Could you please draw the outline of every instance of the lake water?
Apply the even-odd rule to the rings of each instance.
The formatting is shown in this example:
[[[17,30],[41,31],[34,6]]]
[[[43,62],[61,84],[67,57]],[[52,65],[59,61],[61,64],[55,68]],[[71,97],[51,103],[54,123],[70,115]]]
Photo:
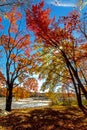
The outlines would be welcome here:
[[[46,99],[44,100],[36,99],[38,100],[32,99],[34,98],[20,99],[17,101],[13,98],[12,107],[12,109],[27,108],[32,107],[37,107],[46,106],[50,106],[48,105],[52,102],[51,101]],[[0,98],[0,109],[5,109],[5,100],[7,99],[3,98]]]

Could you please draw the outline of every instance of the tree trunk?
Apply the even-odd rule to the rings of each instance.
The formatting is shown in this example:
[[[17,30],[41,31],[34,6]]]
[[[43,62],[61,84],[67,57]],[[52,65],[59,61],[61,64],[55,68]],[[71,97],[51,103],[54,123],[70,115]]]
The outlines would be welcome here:
[[[87,99],[87,92],[85,88],[84,87],[84,86],[81,81],[78,74],[77,70],[75,70],[71,63],[64,52],[64,51],[61,50],[63,56],[65,60],[67,67],[71,69],[76,80],[77,80],[78,85],[79,89],[80,87],[82,91],[86,99]]]
[[[81,95],[81,91],[79,87],[78,86],[78,90],[77,99],[79,108],[82,108],[83,107]]]
[[[77,100],[77,101],[79,108],[82,108],[83,107],[81,95],[81,91],[79,86],[81,86],[79,84],[76,86],[75,80],[71,71],[69,67],[69,70],[73,83],[75,89]]]
[[[81,80],[80,80],[78,75],[76,71],[76,74],[74,76],[76,79],[78,83],[78,88],[81,89],[81,90],[83,93],[86,99],[87,99],[87,92],[82,83]]]
[[[7,88],[6,101],[6,106],[5,110],[7,111],[11,111],[12,98],[12,90],[13,86],[9,85],[8,87],[10,88]]]

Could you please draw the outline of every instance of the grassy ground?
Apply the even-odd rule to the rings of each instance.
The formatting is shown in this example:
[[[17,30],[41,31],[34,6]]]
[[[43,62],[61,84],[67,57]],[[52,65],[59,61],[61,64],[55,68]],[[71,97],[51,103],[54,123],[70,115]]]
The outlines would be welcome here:
[[[13,110],[6,116],[4,116],[0,117],[0,129],[3,130],[87,130],[87,115],[84,114],[81,110],[76,107],[74,107],[54,106],[55,107],[45,108],[31,108],[29,109]]]

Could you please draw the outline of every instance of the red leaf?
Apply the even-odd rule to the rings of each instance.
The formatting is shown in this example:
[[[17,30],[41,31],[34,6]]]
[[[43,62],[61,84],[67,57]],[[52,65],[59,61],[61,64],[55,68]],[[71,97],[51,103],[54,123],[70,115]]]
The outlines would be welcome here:
[[[2,22],[2,17],[0,17],[0,22]]]

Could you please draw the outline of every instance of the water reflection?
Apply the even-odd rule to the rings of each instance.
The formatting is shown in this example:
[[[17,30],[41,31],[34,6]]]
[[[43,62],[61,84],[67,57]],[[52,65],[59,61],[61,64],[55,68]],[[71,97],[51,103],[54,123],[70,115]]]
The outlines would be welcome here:
[[[31,98],[23,99],[19,99],[17,102],[13,97],[12,108],[13,109],[18,109],[16,108],[20,109],[18,108],[24,108],[35,107],[48,106],[50,106],[48,105],[52,102],[50,100],[46,99],[35,99]],[[4,109],[5,107],[5,98],[0,98],[0,109]]]

